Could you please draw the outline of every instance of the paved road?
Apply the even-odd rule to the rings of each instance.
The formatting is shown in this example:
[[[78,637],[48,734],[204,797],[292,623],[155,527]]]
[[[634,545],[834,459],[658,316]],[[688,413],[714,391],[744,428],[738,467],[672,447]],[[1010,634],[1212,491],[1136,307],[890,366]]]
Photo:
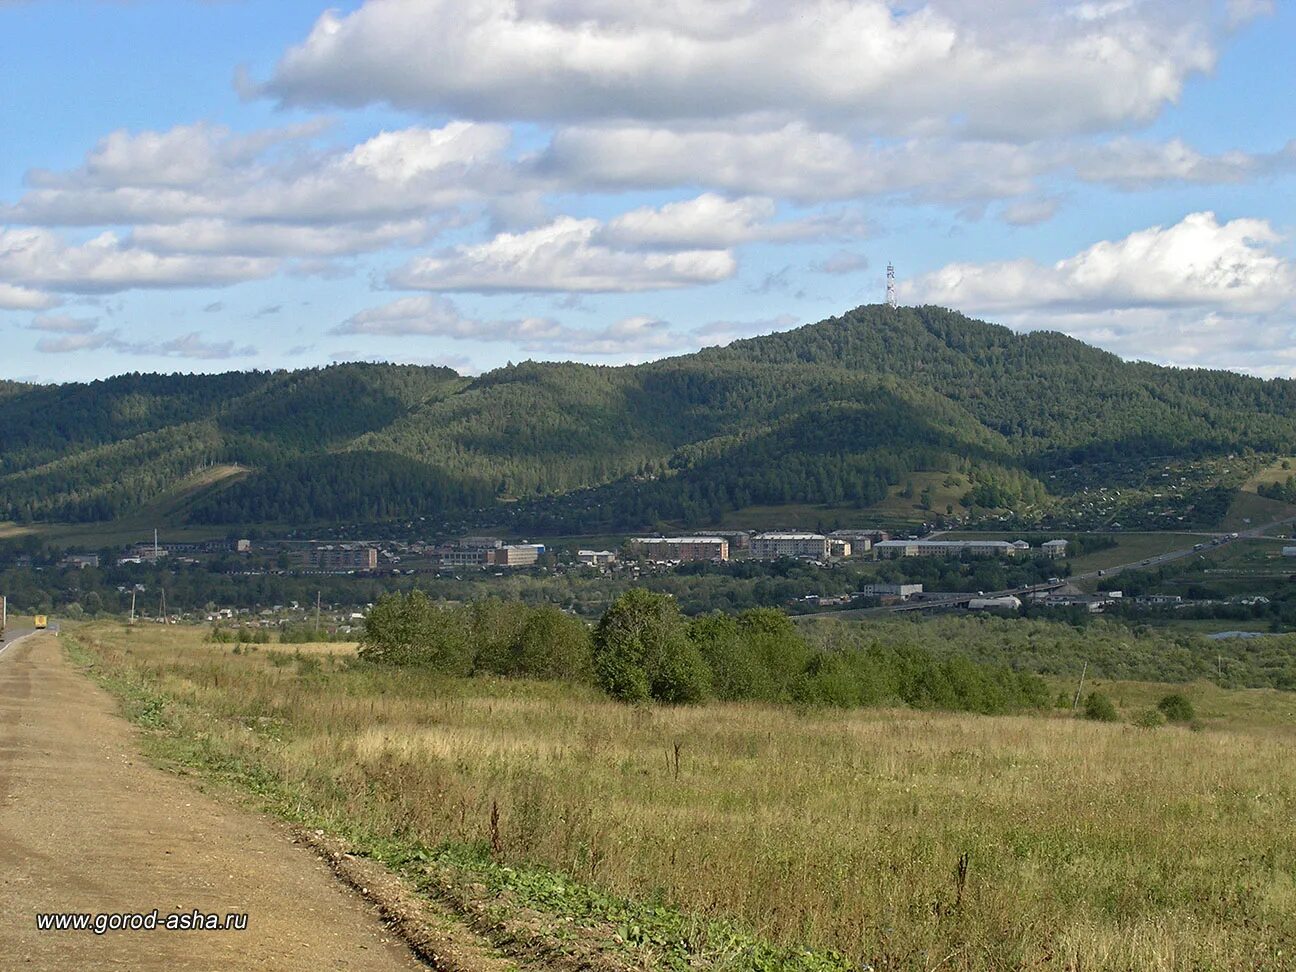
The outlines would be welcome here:
[[[978,594],[977,597],[1001,597],[1010,595],[1019,596],[1042,590],[1052,590],[1064,587],[1071,582],[1101,578],[1108,579],[1130,569],[1151,569],[1170,562],[1220,547],[1211,541],[1225,537],[1225,545],[1238,540],[1261,538],[1269,531],[1278,527],[1296,524],[1296,515],[1263,524],[1238,533],[1236,539],[1225,533],[1193,534],[1204,537],[1202,549],[1197,549],[1196,545],[1167,552],[1140,560],[1072,575],[1059,584],[1044,584],[1023,588]],[[796,616],[797,618],[818,617],[861,618],[886,614],[933,610],[965,604],[969,597],[956,597],[940,598],[936,591],[935,597],[917,602],[908,602],[888,607],[818,612]]]
[[[0,636],[0,657],[4,654],[10,647],[34,633],[35,629],[29,625],[22,626],[11,623]]]
[[[64,658],[57,638],[39,634],[19,640],[22,632],[12,630],[0,657],[0,967],[45,972],[70,969],[188,970],[281,970],[285,972],[413,972],[425,968],[381,922],[374,909],[341,886],[314,853],[291,842],[286,831],[264,819],[217,801],[179,777],[153,767],[141,756],[135,731],[117,714],[115,702]],[[162,915],[247,913],[247,931],[37,931],[37,912],[147,913],[157,908]]]
[[[1083,580],[1112,577],[1130,569],[1149,569],[1196,554],[1201,554],[1211,549],[1218,549],[1220,545],[1205,539],[1206,546],[1200,550],[1193,546],[1164,553],[1138,561],[1073,575],[1070,580]],[[1296,517],[1289,517],[1257,526],[1238,533],[1235,539],[1228,534],[1221,533],[1210,535],[1212,539],[1225,538],[1225,545],[1237,540],[1261,538],[1268,531],[1278,527],[1296,523]]]

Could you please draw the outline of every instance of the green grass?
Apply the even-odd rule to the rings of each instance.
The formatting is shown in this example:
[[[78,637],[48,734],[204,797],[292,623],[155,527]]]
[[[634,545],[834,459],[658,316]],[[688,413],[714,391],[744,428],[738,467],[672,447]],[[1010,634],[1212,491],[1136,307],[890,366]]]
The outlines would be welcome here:
[[[1282,968],[1296,939],[1296,783],[1294,695],[1189,687],[1207,731],[1132,726],[1165,686],[1129,683],[1090,683],[1116,700],[1122,722],[1102,725],[1056,715],[996,718],[887,709],[846,712],[719,704],[693,708],[628,708],[579,687],[492,680],[446,680],[415,670],[383,670],[330,654],[313,664],[203,643],[200,631],[98,624],[73,634],[98,672],[180,763],[254,793],[277,812],[350,837],[375,856],[500,909],[516,905],[635,955],[645,968],[860,968],[970,972],[1017,970],[1217,970]]]
[[[1296,507],[1271,498],[1259,496],[1255,492],[1244,489],[1237,492],[1218,528],[1221,531],[1230,531],[1243,532],[1274,521],[1296,516]]]

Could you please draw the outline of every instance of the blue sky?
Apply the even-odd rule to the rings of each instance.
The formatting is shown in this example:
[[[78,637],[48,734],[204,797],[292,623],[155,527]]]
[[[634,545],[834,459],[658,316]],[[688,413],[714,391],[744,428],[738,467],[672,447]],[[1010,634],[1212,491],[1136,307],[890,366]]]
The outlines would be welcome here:
[[[1263,0],[931,0],[664,0],[648,6],[615,0],[371,0],[327,7],[311,2],[0,0],[0,378],[73,381],[135,370],[187,371],[309,366],[356,358],[441,363],[472,373],[526,357],[612,363],[639,361],[804,323],[882,298],[886,262],[896,263],[904,303],[939,303],[1020,329],[1059,329],[1133,359],[1295,376],[1296,102],[1290,97],[1296,10]]]

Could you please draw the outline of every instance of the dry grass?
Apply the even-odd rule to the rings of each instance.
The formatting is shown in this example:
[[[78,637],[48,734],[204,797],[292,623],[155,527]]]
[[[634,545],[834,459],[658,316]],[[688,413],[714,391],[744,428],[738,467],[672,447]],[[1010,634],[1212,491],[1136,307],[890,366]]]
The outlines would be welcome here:
[[[997,718],[891,710],[809,713],[752,704],[642,710],[616,705],[585,689],[529,683],[444,681],[415,672],[355,668],[343,655],[311,653],[307,661],[203,643],[197,630],[136,630],[89,626],[78,635],[111,669],[140,671],[168,697],[184,730],[215,752],[263,768],[340,833],[357,830],[425,844],[489,840],[491,804],[499,803],[502,852],[507,859],[543,862],[612,890],[665,899],[693,912],[733,917],[773,942],[840,949],[877,969],[1230,970],[1296,968],[1296,766],[1290,698],[1276,693],[1216,692],[1200,699],[1213,724],[1204,732],[1087,723],[1062,716]],[[1129,696],[1130,711],[1154,700],[1157,686],[1108,686],[1104,690]],[[956,871],[961,854],[971,856],[966,885],[960,893]]]

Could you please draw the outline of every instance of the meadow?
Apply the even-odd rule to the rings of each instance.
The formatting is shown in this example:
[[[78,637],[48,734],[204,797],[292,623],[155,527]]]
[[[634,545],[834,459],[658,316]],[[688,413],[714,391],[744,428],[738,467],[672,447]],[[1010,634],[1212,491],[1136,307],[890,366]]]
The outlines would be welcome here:
[[[629,949],[633,965],[665,968],[943,970],[1273,970],[1296,965],[1296,760],[1296,695],[1272,691],[1177,685],[1198,707],[1199,725],[1139,728],[1132,724],[1167,687],[1140,683],[1102,683],[1123,717],[1113,724],[1082,721],[1065,708],[1026,716],[985,716],[880,708],[840,711],[748,703],[631,707],[579,685],[490,678],[458,679],[358,662],[346,646],[278,648],[210,643],[204,630],[102,622],[69,632],[68,652],[121,698],[155,756],[205,780],[227,785],[287,819],[338,834],[396,867],[436,869],[435,890],[485,888],[492,897],[606,936],[609,948]]]

